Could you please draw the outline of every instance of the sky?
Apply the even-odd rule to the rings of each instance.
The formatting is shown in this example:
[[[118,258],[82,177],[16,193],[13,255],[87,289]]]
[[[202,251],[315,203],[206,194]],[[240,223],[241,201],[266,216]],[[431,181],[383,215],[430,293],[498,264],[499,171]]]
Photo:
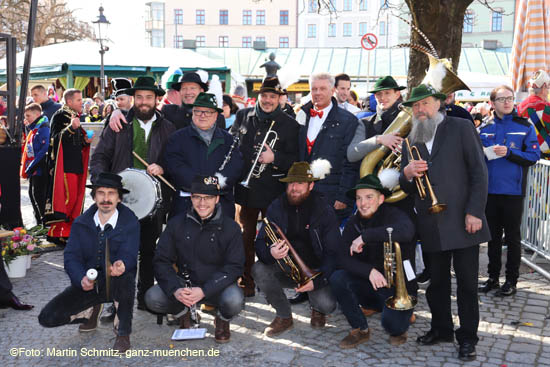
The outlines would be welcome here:
[[[144,18],[145,6],[145,0],[67,0],[67,6],[75,11],[76,18],[82,21],[89,22],[93,27],[96,32],[98,27],[90,23],[98,19],[100,6],[104,6],[104,15],[110,23],[107,36],[115,44],[125,43],[127,45],[132,45],[143,46],[145,43]]]

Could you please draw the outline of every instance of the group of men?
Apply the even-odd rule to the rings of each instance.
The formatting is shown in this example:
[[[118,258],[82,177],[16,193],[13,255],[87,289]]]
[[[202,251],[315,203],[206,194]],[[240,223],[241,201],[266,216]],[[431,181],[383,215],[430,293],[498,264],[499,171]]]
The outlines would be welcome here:
[[[216,308],[215,341],[222,343],[230,341],[230,320],[244,308],[244,301],[259,289],[277,314],[264,333],[271,338],[293,327],[292,310],[283,288],[309,294],[312,328],[324,328],[328,315],[339,305],[352,330],[340,343],[340,348],[352,348],[369,340],[370,332],[365,313],[382,312],[382,324],[392,345],[403,344],[414,316],[412,308],[392,308],[384,301],[396,293],[385,276],[384,247],[390,226],[393,240],[401,244],[406,290],[411,297],[416,296],[415,255],[417,239],[421,241],[431,279],[426,295],[432,314],[431,329],[416,342],[425,345],[458,340],[460,360],[474,360],[479,319],[478,284],[479,244],[490,240],[490,277],[483,291],[498,287],[503,228],[509,245],[506,282],[499,290],[502,295],[514,294],[519,264],[509,259],[521,249],[514,246],[525,181],[524,168],[536,162],[540,153],[533,126],[513,113],[513,92],[505,87],[496,88],[490,98],[495,112],[494,123],[481,130],[481,140],[471,121],[446,115],[445,96],[424,83],[412,89],[408,101],[402,101],[401,88],[390,75],[378,80],[373,90],[377,103],[376,114],[359,121],[336,97],[349,91],[349,78],[319,72],[310,77],[311,101],[303,106],[295,119],[281,110],[279,99],[285,94],[275,76],[263,80],[257,105],[239,111],[229,133],[220,126],[221,107],[200,73],[190,72],[175,75],[161,113],[156,106],[165,93],[151,77],[144,76],[120,93],[133,97],[133,107],[112,113],[90,160],[91,189],[95,204],[81,215],[90,140],[77,121],[78,93],[66,93],[65,106],[58,112],[64,123],[52,128],[53,154],[65,158],[55,160],[54,179],[68,183],[68,189],[54,191],[45,209],[58,217],[61,228],[73,224],[65,252],[65,266],[72,284],[43,308],[38,321],[47,327],[80,322],[80,331],[95,330],[103,303],[114,302],[111,319],[115,318],[115,350],[128,350],[136,276],[138,272],[137,307],[158,313],[177,315],[181,328],[191,327],[191,308],[202,303]],[[132,167],[172,182],[174,191],[162,182],[163,207],[140,220],[121,201],[126,193],[118,173]],[[393,188],[372,174],[359,179],[359,161],[369,152],[382,145],[397,153],[403,150],[399,185],[410,197],[399,204],[384,203]],[[412,129],[408,138],[420,156],[409,157],[403,137],[383,133],[399,112],[399,103],[412,110]],[[421,199],[417,188],[428,174],[436,197],[447,206],[445,212],[431,214],[431,200]],[[451,260],[457,277],[457,297],[460,328],[454,330],[451,309]],[[288,262],[303,263],[315,273],[297,284]],[[96,269],[99,275],[92,280],[86,273],[88,269]],[[513,207],[515,216],[505,216],[504,207]],[[258,230],[258,216],[266,219]]]

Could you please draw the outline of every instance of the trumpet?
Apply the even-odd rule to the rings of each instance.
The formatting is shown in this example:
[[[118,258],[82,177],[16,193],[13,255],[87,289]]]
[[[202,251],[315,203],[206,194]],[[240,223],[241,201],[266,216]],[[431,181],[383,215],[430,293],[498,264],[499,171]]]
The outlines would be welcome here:
[[[281,269],[288,274],[291,279],[296,282],[299,288],[301,287],[322,273],[313,270],[308,267],[299,256],[286,237],[278,225],[274,223],[270,223],[266,217],[263,220],[265,224],[265,232],[271,243],[266,245],[270,246],[282,240],[289,249],[287,256],[277,261]]]
[[[250,170],[245,180],[240,183],[243,187],[249,188],[249,183],[252,178],[259,178],[262,173],[265,169],[267,165],[266,163],[259,164],[259,159],[262,152],[263,152],[264,146],[267,142],[270,136],[272,137],[268,145],[272,150],[278,138],[278,133],[272,129],[276,121],[272,121],[271,125],[266,133],[262,142],[258,148],[256,152],[254,161]]]
[[[415,307],[417,303],[416,297],[410,296],[407,292],[405,282],[402,258],[400,246],[398,242],[393,242],[391,237],[393,230],[392,226],[385,229],[388,234],[388,242],[384,242],[384,270],[388,289],[395,285],[395,295],[386,299],[385,304],[390,309],[401,311],[409,310]],[[392,253],[392,243],[396,251]],[[395,270],[395,278],[393,275]]]
[[[439,202],[434,192],[428,176],[426,171],[419,177],[414,178],[416,184],[420,199],[423,200],[426,198],[426,187],[432,201],[432,206],[427,210],[432,214],[436,214],[441,212],[446,209],[447,205]],[[416,146],[411,146],[409,142],[408,138],[405,138],[405,143],[411,160],[420,160],[421,158],[420,154]],[[421,181],[424,179],[425,184]],[[412,154],[415,153],[415,155]]]

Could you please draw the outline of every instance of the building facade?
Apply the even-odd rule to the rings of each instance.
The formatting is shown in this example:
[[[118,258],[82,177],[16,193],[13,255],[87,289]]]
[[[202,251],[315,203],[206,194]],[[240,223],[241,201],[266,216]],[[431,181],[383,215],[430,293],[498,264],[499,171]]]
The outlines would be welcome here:
[[[258,1],[244,0],[225,1],[221,0],[211,0],[200,2],[194,2],[183,0],[165,0],[146,3],[146,21],[147,43],[154,47],[190,48],[205,47],[236,47],[264,49],[269,48],[292,48],[297,46],[297,0]]]
[[[378,39],[378,47],[387,48],[396,45],[399,39],[398,34],[399,29],[398,25],[399,19],[392,16],[386,0],[326,0],[330,10],[325,6],[319,9],[318,0],[303,0],[298,2],[298,47],[312,48],[325,47],[333,47],[352,48],[361,47],[361,38],[367,33],[374,33]]]

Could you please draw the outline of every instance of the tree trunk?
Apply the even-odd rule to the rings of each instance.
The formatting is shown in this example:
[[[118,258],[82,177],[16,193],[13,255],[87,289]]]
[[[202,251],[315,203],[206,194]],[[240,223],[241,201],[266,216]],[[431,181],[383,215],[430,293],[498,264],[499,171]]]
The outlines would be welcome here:
[[[427,37],[433,45],[438,54],[439,58],[446,58],[451,59],[454,71],[456,71],[460,60],[462,38],[462,34],[465,12],[467,8],[474,0],[405,0],[408,6],[412,17],[412,21]],[[421,52],[411,49],[410,55],[407,84],[413,87],[419,85],[422,80],[429,65],[428,57]],[[430,48],[424,40],[415,30],[411,29],[411,35],[410,42],[413,44],[419,44]]]

